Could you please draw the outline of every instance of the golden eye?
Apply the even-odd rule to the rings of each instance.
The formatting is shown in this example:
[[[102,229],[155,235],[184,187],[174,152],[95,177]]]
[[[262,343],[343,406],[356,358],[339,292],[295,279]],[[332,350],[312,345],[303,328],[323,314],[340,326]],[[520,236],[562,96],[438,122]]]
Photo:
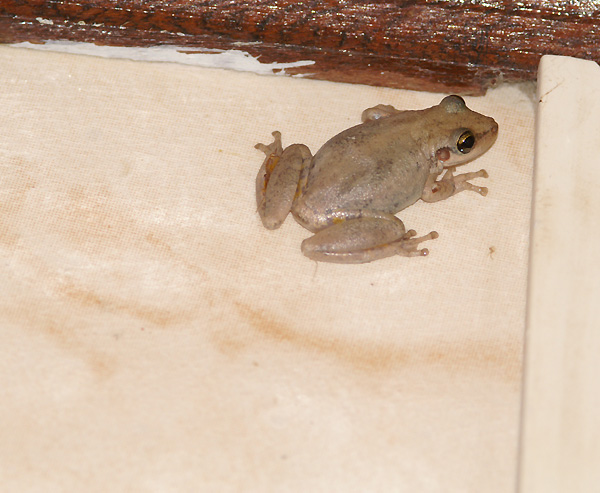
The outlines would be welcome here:
[[[463,154],[469,153],[472,149],[475,143],[475,136],[471,131],[467,130],[461,134],[457,141],[456,145],[458,150]]]

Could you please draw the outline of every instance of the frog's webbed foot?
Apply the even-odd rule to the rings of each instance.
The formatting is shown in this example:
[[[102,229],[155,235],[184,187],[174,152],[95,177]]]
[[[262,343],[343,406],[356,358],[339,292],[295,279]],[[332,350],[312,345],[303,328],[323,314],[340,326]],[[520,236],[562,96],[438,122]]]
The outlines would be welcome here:
[[[455,167],[449,167],[441,180],[436,181],[437,175],[431,174],[426,182],[421,199],[426,202],[436,202],[450,197],[462,191],[466,190],[476,192],[483,196],[487,195],[488,189],[484,187],[475,186],[467,181],[480,177],[488,178],[488,173],[483,169],[476,172],[472,172],[461,174],[454,176]]]
[[[257,175],[256,182],[256,190],[257,208],[264,226],[268,229],[276,229],[281,225],[290,211],[299,186],[300,177],[302,169],[308,166],[312,157],[309,148],[300,144],[295,144],[283,149],[280,132],[276,131],[272,133],[274,140],[270,145],[259,143],[254,147],[266,153],[266,157]]]
[[[313,236],[303,241],[301,248],[305,256],[317,261],[340,263],[364,263],[395,255],[411,257],[416,256],[424,256],[429,253],[427,249],[418,249],[419,244],[424,241],[437,238],[438,234],[434,231],[424,236],[417,238],[414,230],[406,231],[402,221],[390,214],[382,214],[374,213],[367,216],[363,215],[334,224],[318,232]]]

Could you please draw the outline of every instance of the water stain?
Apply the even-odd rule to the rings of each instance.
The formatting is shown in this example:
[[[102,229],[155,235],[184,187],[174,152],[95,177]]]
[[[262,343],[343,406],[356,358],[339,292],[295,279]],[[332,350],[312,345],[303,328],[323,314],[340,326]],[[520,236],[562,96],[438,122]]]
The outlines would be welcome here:
[[[81,336],[81,327],[86,325],[86,321],[47,301],[37,298],[35,305],[36,309],[31,309],[32,299],[26,299],[19,302],[12,301],[10,305],[2,307],[2,320],[11,323],[26,330],[31,333],[48,338],[55,345],[71,357],[81,361],[89,368],[91,374],[101,381],[108,379],[116,373],[118,367],[116,358],[107,351],[102,351],[92,344],[85,338]]]
[[[282,323],[264,311],[253,308],[243,302],[232,303],[242,320],[251,328],[251,333],[240,328],[219,331],[213,335],[213,341],[221,352],[230,356],[234,356],[255,344],[263,342],[292,346],[297,350],[321,355],[357,372],[373,374],[396,372],[406,367],[427,366],[441,367],[447,372],[459,374],[469,372],[501,379],[519,386],[521,377],[521,348],[517,340],[512,347],[499,347],[494,342],[461,340],[454,343],[443,343],[432,345],[417,345],[410,347],[403,347],[393,344],[368,342],[332,336],[325,331],[302,330]]]
[[[0,193],[0,244],[9,247],[14,247],[19,238],[18,226],[14,223],[18,222],[19,214],[23,209],[27,198],[28,192],[36,187],[36,180],[31,177],[27,172],[25,162],[18,158],[15,162],[8,164],[7,169],[2,171],[3,175],[0,179],[0,186],[2,191]]]
[[[186,310],[159,308],[155,305],[143,303],[140,299],[134,296],[130,297],[121,297],[117,295],[111,295],[78,285],[70,280],[62,283],[55,291],[58,295],[67,299],[84,308],[95,308],[106,313],[126,315],[146,324],[151,324],[161,329],[188,321],[196,315]]]
[[[184,256],[174,251],[174,250],[168,242],[157,234],[153,232],[148,232],[145,237],[146,241],[157,249],[157,251],[161,251],[171,261],[180,264],[185,267],[188,271],[192,272],[201,279],[205,280],[208,278],[206,270],[194,263]]]
[[[76,356],[87,364],[93,374],[100,380],[105,380],[113,376],[116,372],[118,366],[115,358],[106,352],[100,351],[89,347],[86,343],[79,341],[72,330],[60,329],[55,325],[49,324],[42,331],[52,338],[56,343],[70,354]]]
[[[0,242],[6,245],[7,255],[14,255],[15,244],[20,240],[27,227],[28,235],[20,244],[17,263],[21,281],[29,279],[35,291],[44,292],[58,300],[66,300],[79,307],[132,317],[143,323],[162,328],[192,320],[196,315],[194,308],[183,303],[170,304],[163,300],[178,297],[172,290],[183,289],[179,286],[162,287],[160,273],[176,272],[181,282],[196,286],[202,285],[206,276],[205,271],[170,246],[167,233],[145,223],[139,211],[127,208],[125,198],[114,194],[108,185],[101,183],[78,184],[56,188],[51,187],[48,193],[40,194],[29,204],[25,204],[27,192],[36,185],[20,167],[12,170],[9,203],[4,206],[8,211],[0,210],[5,216],[0,223]],[[141,296],[136,284],[146,282],[146,276],[159,276],[147,297]],[[51,210],[42,211],[41,196],[50,198]],[[32,227],[37,231],[35,236],[29,235]],[[160,296],[164,288],[166,297]]]

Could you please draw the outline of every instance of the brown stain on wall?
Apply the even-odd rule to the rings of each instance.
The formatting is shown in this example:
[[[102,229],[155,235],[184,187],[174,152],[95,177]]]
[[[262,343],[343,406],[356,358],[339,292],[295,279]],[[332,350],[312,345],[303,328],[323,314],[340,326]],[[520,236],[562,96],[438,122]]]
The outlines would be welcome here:
[[[94,375],[101,380],[105,380],[114,375],[117,369],[116,359],[107,353],[89,347],[86,343],[79,340],[74,331],[63,328],[62,329],[53,324],[50,324],[44,327],[44,332],[49,336],[62,348],[71,354],[76,356],[86,363]]]
[[[189,271],[194,272],[201,280],[207,280],[207,273],[205,269],[187,259],[186,257],[176,252],[168,242],[168,241],[160,237],[156,232],[148,232],[145,236],[145,240],[156,248],[156,250],[162,252],[171,261],[182,265]]]
[[[61,199],[61,208],[54,211],[49,219],[49,228],[65,240],[65,248],[79,252],[92,262],[106,263],[111,282],[130,287],[130,295],[113,292],[108,289],[100,289],[91,278],[84,282],[76,277],[63,274],[58,276],[55,267],[46,263],[42,257],[35,262],[39,281],[61,298],[66,299],[83,308],[90,308],[133,317],[144,323],[163,328],[188,321],[195,317],[194,308],[157,306],[151,302],[145,302],[139,297],[133,279],[122,277],[119,252],[134,254],[153,264],[180,264],[196,278],[204,275],[204,271],[173,251],[162,233],[147,227],[120,204],[118,197],[114,198],[110,188],[104,184],[90,184],[68,187]]]
[[[446,372],[453,373],[471,372],[501,379],[516,385],[520,385],[522,366],[520,345],[516,343],[513,347],[497,347],[493,344],[482,341],[458,341],[454,343],[441,343],[435,346],[422,345],[410,347],[340,338],[323,331],[303,331],[283,324],[261,310],[257,310],[241,302],[235,302],[234,305],[243,320],[254,330],[254,334],[243,337],[221,332],[218,338],[218,346],[222,352],[232,355],[243,350],[257,340],[256,333],[263,340],[292,346],[298,350],[319,354],[361,373],[379,374],[398,371],[405,367],[419,366],[442,367]]]
[[[0,179],[0,184],[2,192],[0,196],[0,243],[8,247],[14,247],[19,237],[19,233],[15,227],[14,220],[25,205],[28,192],[36,186],[36,181],[27,173],[25,162],[21,159],[17,159],[13,162],[3,163],[7,168],[2,170],[3,175]]]
[[[483,372],[515,383],[521,380],[521,346],[498,348],[484,341],[463,341],[430,346],[405,347],[377,342],[353,340],[331,335],[326,330],[316,331],[287,325],[266,313],[221,292],[220,305],[229,304],[236,309],[241,321],[228,318],[217,321],[219,331],[213,334],[213,340],[220,351],[231,356],[239,353],[258,341],[290,346],[296,350],[320,355],[359,372],[373,374],[398,371],[404,367],[417,366],[439,366],[450,372]],[[105,185],[91,184],[87,186],[77,185],[64,190],[62,213],[54,213],[49,220],[54,231],[69,240],[69,247],[85,253],[92,259],[110,249],[132,248],[141,255],[152,254],[157,261],[182,265],[192,275],[202,279],[206,278],[205,271],[174,250],[165,235],[143,226],[112,198],[110,188]],[[192,321],[200,315],[194,306],[161,308],[145,302],[134,294],[126,296],[94,289],[93,284],[83,284],[76,279],[64,278],[57,280],[57,272],[41,258],[32,258],[38,290],[44,290],[61,301],[68,301],[71,305],[62,309],[67,313],[81,315],[103,312],[131,317],[144,323],[164,328]],[[33,326],[44,331],[62,346],[85,357],[98,375],[109,375],[113,370],[110,361],[101,354],[86,347],[85,343],[77,341],[77,330],[50,320],[43,323],[39,319]],[[24,206],[28,191],[35,187],[35,183],[21,167],[12,176],[13,185],[9,203],[1,204],[0,241],[11,248],[18,239],[19,231],[10,221]],[[248,327],[252,329],[251,333],[242,332]],[[225,327],[227,322],[235,326]]]
[[[35,308],[31,308],[31,300],[24,300],[19,303],[14,300],[9,304],[1,307],[2,321],[11,323],[33,334],[40,335],[52,341],[52,343],[70,356],[83,362],[98,380],[105,380],[113,376],[118,368],[116,358],[107,351],[100,350],[83,335],[80,329],[85,328],[88,323],[85,317],[76,317],[71,313],[45,300],[36,299]]]
[[[112,195],[110,188],[104,184],[88,184],[87,186],[75,185],[68,188],[64,197],[57,197],[57,202],[61,204],[63,211],[56,211],[52,218],[54,227],[63,237],[68,238],[74,248],[80,248],[100,253],[104,250],[117,247],[124,247],[134,242],[139,235],[135,222],[125,211],[120,208]]]
[[[113,316],[131,318],[132,324],[165,328],[193,320],[198,314],[195,306],[162,304],[158,306],[140,296],[132,279],[124,277],[126,270],[120,267],[120,252],[129,252],[131,258],[141,257],[152,263],[163,265],[176,264],[187,270],[194,279],[203,279],[204,271],[171,248],[165,231],[151,229],[133,215],[107,184],[90,182],[62,187],[48,187],[46,196],[51,198],[52,210],[42,210],[39,195],[27,203],[29,192],[36,187],[36,182],[27,172],[28,167],[35,169],[39,164],[16,161],[10,164],[0,182],[5,193],[0,205],[0,246],[8,258],[16,257],[15,267],[6,269],[6,281],[20,287],[8,306],[2,308],[2,317],[30,331],[46,335],[59,347],[86,362],[94,374],[102,378],[110,376],[115,370],[113,358],[108,353],[96,350],[89,342],[88,328],[100,317]],[[117,287],[129,283],[131,289],[120,292],[105,285],[85,274],[85,266],[63,270],[60,263],[47,259],[44,252],[49,248],[63,249],[67,255],[74,252],[91,264],[98,263],[107,265],[107,279]],[[54,248],[43,244],[46,231],[60,240]],[[24,232],[32,229],[42,235],[39,240],[23,239]],[[15,295],[19,290],[23,296]]]
[[[160,328],[165,328],[169,326],[188,321],[193,315],[189,313],[179,310],[162,309],[152,305],[142,303],[138,298],[113,296],[101,294],[93,290],[78,285],[73,282],[66,282],[56,289],[58,295],[67,299],[84,308],[94,308],[104,312],[125,315],[132,317],[140,321],[141,323],[150,324]]]

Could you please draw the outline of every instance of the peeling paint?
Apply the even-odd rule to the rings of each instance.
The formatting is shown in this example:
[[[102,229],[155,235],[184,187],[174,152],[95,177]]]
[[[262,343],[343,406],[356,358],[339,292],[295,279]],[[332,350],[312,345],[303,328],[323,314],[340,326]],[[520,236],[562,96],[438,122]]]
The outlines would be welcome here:
[[[242,50],[228,50],[193,48],[180,46],[159,46],[139,48],[133,47],[98,46],[91,43],[86,43],[63,41],[48,41],[43,44],[34,44],[27,42],[17,43],[9,46],[21,48],[61,52],[102,57],[161,62],[172,62],[209,68],[221,68],[264,75],[276,73],[278,75],[285,74],[286,69],[312,65],[316,62],[309,60],[304,60],[287,63],[261,63],[259,59]],[[39,23],[52,23],[41,18],[37,18]]]

